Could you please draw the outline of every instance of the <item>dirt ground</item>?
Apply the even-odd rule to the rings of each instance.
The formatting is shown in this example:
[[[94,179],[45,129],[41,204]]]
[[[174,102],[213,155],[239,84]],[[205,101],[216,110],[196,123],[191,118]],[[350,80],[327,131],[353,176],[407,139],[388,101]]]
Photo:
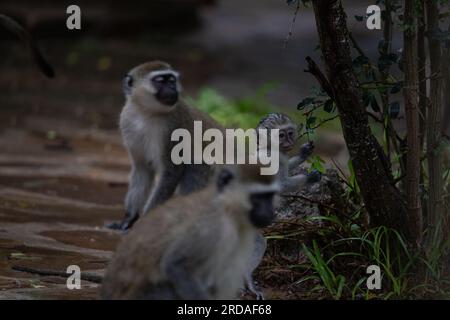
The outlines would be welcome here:
[[[120,218],[122,214],[122,201],[126,188],[128,169],[128,161],[116,132],[103,134],[93,131],[74,130],[65,132],[68,143],[62,144],[60,138],[56,138],[50,142],[33,124],[29,123],[26,130],[14,129],[3,130],[0,136],[0,195],[0,298],[13,299],[46,298],[69,299],[86,299],[97,298],[97,284],[82,281],[82,290],[67,290],[64,278],[55,277],[42,277],[12,270],[13,265],[65,271],[68,265],[77,265],[84,271],[102,272],[121,235],[102,227],[105,222]]]

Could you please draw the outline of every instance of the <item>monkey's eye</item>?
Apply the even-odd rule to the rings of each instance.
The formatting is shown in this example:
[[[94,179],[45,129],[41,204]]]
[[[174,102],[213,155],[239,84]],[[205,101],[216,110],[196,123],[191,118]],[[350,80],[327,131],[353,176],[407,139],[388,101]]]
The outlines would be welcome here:
[[[219,174],[217,181],[217,186],[219,191],[222,191],[227,184],[229,184],[234,177],[233,173],[227,169],[222,169]]]
[[[170,76],[168,79],[169,82],[174,83],[176,82],[176,78],[174,76]]]
[[[279,134],[279,138],[282,139],[286,138],[285,137],[285,136],[284,132],[280,132]]]
[[[293,131],[289,131],[288,134],[291,138],[292,137],[294,133]]]
[[[165,81],[165,78],[162,76],[157,76],[159,77],[155,77],[154,80],[155,81],[161,83]]]

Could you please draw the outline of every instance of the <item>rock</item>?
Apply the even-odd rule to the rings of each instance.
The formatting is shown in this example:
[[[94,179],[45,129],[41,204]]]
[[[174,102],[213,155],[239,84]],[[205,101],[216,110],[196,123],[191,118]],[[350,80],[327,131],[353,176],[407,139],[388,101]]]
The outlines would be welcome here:
[[[320,214],[323,208],[335,208],[338,210],[345,207],[343,195],[345,191],[342,185],[341,180],[336,170],[332,169],[328,169],[325,174],[322,175],[321,181],[312,185],[300,189],[293,192],[282,194],[279,208],[276,210],[277,218],[284,219],[301,216],[301,215],[316,216]],[[291,175],[300,174],[306,174],[307,170],[300,166],[291,171]]]

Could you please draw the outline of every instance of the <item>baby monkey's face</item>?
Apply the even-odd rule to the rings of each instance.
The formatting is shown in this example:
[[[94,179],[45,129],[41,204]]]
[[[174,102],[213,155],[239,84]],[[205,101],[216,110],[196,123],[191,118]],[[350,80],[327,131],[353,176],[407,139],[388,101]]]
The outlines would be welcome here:
[[[295,135],[296,133],[294,127],[288,126],[290,127],[284,128],[280,128],[279,131],[279,141],[280,151],[284,153],[286,153],[292,150],[294,146],[296,141],[296,137]]]

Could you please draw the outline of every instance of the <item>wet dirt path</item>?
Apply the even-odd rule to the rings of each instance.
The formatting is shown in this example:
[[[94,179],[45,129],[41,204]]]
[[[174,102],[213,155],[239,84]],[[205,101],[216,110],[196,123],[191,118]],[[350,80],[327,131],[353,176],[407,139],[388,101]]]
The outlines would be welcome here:
[[[119,234],[103,227],[106,222],[120,218],[122,214],[122,200],[125,192],[128,172],[128,161],[117,132],[72,130],[65,132],[64,143],[60,138],[49,139],[38,129],[29,124],[27,130],[13,129],[5,129],[0,136],[0,299],[97,299],[98,284],[83,281],[81,290],[67,290],[65,278],[53,276],[41,276],[12,270],[12,266],[19,266],[60,271],[65,271],[68,265],[78,265],[81,270],[101,274],[120,238]]]

